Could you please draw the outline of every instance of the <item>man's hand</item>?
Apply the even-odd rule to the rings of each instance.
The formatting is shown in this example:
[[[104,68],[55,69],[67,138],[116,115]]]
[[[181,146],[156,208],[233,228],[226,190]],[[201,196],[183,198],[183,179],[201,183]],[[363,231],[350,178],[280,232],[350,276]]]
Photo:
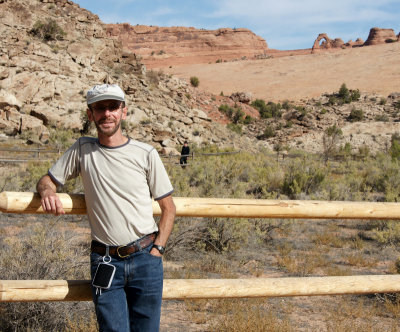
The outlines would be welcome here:
[[[56,185],[49,175],[44,175],[39,181],[37,185],[37,190],[41,197],[41,204],[44,211],[48,213],[52,213],[56,215],[60,215],[65,214],[62,204],[61,200],[59,198],[56,194]]]
[[[150,250],[150,254],[154,256],[160,257],[164,256],[155,248],[153,248]]]
[[[157,201],[161,209],[161,215],[159,223],[159,229],[157,237],[154,242],[154,244],[160,245],[165,247],[168,239],[173,228],[174,221],[176,213],[176,208],[171,195],[169,195]],[[155,256],[162,257],[162,254],[155,248],[151,248],[150,254]]]

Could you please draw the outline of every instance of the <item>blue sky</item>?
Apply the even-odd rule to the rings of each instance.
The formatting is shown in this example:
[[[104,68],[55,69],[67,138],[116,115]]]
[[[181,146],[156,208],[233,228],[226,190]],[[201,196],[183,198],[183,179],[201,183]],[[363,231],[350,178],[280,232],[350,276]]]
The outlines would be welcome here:
[[[291,49],[311,48],[314,41],[319,33],[327,33],[330,38],[341,38],[345,42],[359,38],[367,39],[370,28],[374,27],[385,28],[392,28],[397,35],[400,30],[400,0],[263,0],[148,0],[73,0],[79,5],[98,15],[104,23],[123,23],[165,26],[182,26],[209,29],[214,29],[226,27],[233,28],[248,28],[267,41],[269,48],[284,50]]]

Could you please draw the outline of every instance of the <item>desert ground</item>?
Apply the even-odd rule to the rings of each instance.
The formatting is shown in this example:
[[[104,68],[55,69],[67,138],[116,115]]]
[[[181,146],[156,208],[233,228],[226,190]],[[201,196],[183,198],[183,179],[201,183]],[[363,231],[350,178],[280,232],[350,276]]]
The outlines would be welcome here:
[[[246,60],[230,62],[183,65],[159,68],[165,72],[187,80],[192,76],[197,76],[200,81],[200,89],[219,95],[222,91],[225,95],[240,91],[251,92],[254,97],[276,102],[285,100],[296,101],[317,97],[326,92],[331,93],[338,90],[341,84],[345,83],[350,89],[358,89],[363,92],[374,93],[386,96],[391,93],[400,91],[400,43],[388,44],[335,50],[331,51],[320,51],[314,54],[279,57],[259,60]]]

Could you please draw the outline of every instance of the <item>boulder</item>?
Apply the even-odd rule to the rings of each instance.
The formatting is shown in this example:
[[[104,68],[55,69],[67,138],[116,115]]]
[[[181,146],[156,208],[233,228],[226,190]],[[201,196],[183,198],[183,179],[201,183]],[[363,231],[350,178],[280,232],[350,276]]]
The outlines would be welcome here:
[[[203,111],[199,109],[191,109],[187,114],[187,116],[191,118],[191,119],[195,118],[199,118],[199,119],[207,121],[211,121],[211,118]]]
[[[232,94],[231,93],[230,97],[233,101],[248,104],[251,102],[252,98],[252,94],[248,92],[236,92]]]
[[[164,147],[160,150],[160,154],[162,155],[171,156],[180,156],[180,152],[178,152],[175,148],[169,147]]]
[[[15,95],[4,90],[0,90],[0,109],[3,109],[7,107],[15,107],[18,109],[20,109],[22,105],[22,103],[17,99]]]
[[[44,105],[40,107],[36,107],[30,111],[30,115],[42,121],[42,123],[46,126],[50,125],[54,126],[58,123],[59,123],[61,119],[59,115],[57,114],[51,109]]]

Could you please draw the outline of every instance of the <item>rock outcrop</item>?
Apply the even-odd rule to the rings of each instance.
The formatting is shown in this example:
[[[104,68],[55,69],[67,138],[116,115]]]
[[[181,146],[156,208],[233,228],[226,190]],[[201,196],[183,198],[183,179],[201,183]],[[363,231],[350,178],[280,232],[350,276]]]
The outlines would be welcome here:
[[[149,143],[159,149],[178,147],[186,140],[199,144],[212,142],[221,145],[242,145],[240,136],[211,120],[208,109],[203,109],[203,104],[192,99],[195,90],[185,82],[156,72],[147,71],[136,55],[123,50],[121,42],[111,36],[97,16],[70,1],[64,0],[13,0],[0,2],[0,93],[0,136],[13,135],[34,136],[34,141],[46,142],[53,131],[67,129],[78,132],[83,130],[82,116],[86,110],[85,97],[87,89],[95,84],[108,83],[118,83],[126,93],[129,114],[124,125],[128,135]],[[50,25],[59,32],[57,36],[38,34],[37,30]],[[208,104],[212,96],[207,96]]]
[[[334,39],[335,40],[330,39],[326,33],[320,33],[314,42],[312,49],[312,53],[318,50],[326,50],[338,48],[356,47],[374,45],[382,44],[392,42],[400,41],[400,32],[397,37],[393,29],[382,29],[375,27],[370,29],[369,36],[365,42],[359,38],[354,42],[350,40],[345,44],[342,39],[338,38]]]
[[[339,38],[333,39],[335,40],[330,39],[326,33],[320,33],[314,43],[312,49],[313,50],[323,48],[321,49],[339,48],[343,46],[344,44],[343,40]]]
[[[249,30],[241,28],[235,29],[224,28],[213,30],[198,29],[190,27],[163,27],[139,25],[133,26],[126,23],[122,24],[111,24],[107,25],[107,35],[118,38],[122,43],[125,49],[142,56],[142,61],[149,67],[153,67],[160,63],[177,64],[181,62],[188,63],[203,63],[236,59],[253,58],[261,55],[265,55],[268,49],[266,41]]]
[[[390,42],[399,41],[399,36],[396,36],[396,35],[393,29],[383,29],[375,27],[370,30],[369,35],[364,45],[373,45],[382,44]]]
[[[312,48],[312,52],[314,52],[321,49],[325,50],[350,47],[362,46],[365,42],[363,40],[359,38],[354,42],[351,40],[346,43],[344,43],[342,39],[338,38],[334,39],[330,39],[326,33],[320,33],[314,43]]]

